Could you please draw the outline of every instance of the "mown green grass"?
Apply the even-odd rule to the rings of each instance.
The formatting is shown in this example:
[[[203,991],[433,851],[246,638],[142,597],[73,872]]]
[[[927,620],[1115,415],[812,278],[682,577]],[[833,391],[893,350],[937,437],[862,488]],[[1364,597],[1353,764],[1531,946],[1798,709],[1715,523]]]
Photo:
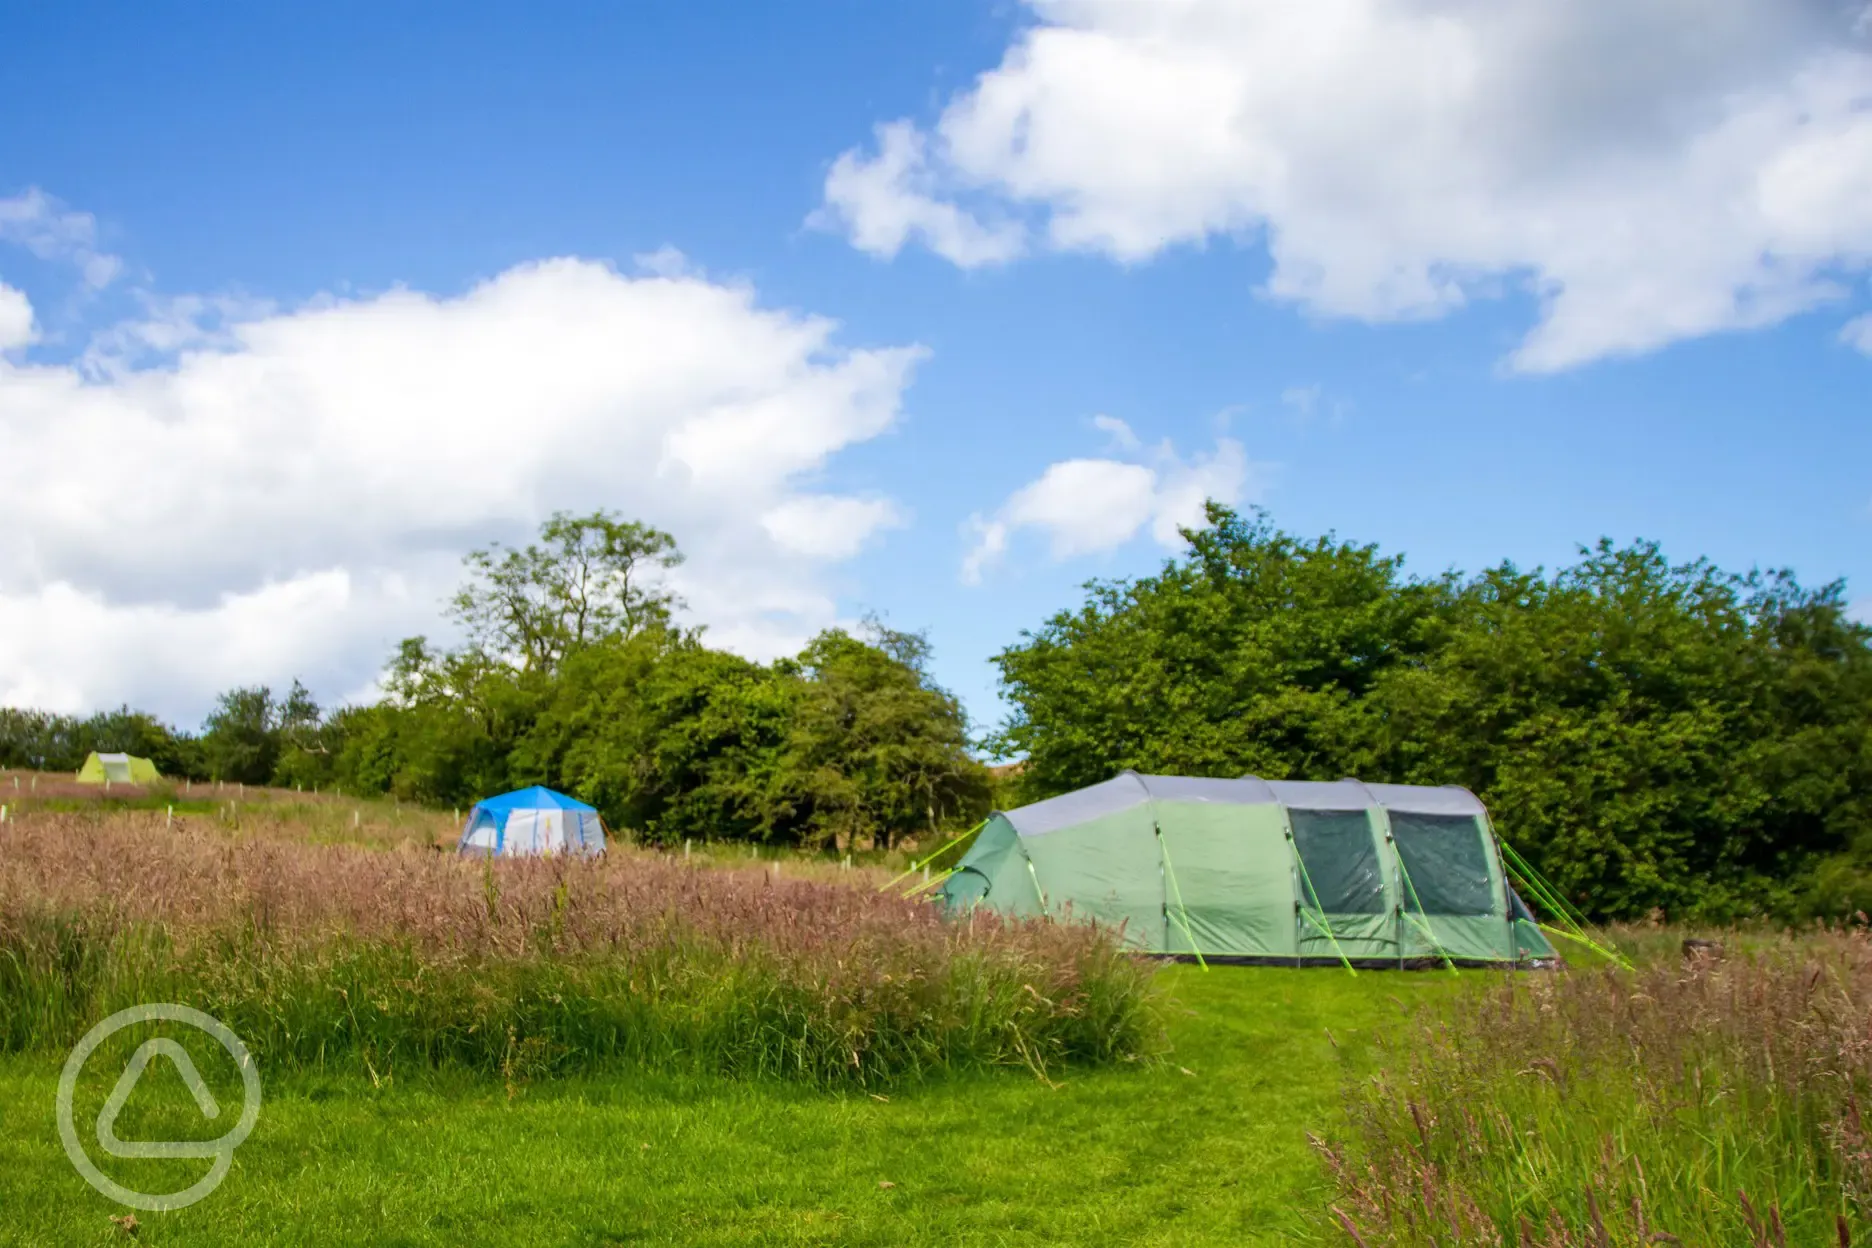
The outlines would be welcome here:
[[[1304,1136],[1337,1120],[1345,1064],[1369,1061],[1372,1033],[1397,1029],[1404,1007],[1462,990],[1449,975],[1177,967],[1169,971],[1175,1049],[1167,1064],[1073,1073],[1054,1086],[1017,1074],[941,1080],[893,1090],[885,1101],[861,1091],[826,1093],[790,1085],[642,1075],[537,1082],[510,1088],[495,1080],[441,1075],[376,1087],[367,1077],[284,1076],[270,1080],[259,1124],[220,1191],[187,1211],[139,1215],[139,1243],[165,1245],[337,1244],[1065,1244],[1082,1245],[1287,1243],[1315,1235],[1329,1185]],[[86,1186],[63,1156],[53,1123],[58,1060],[37,1056],[0,1059],[0,1244],[128,1243],[109,1217],[123,1211]],[[183,1186],[207,1163],[110,1161],[108,1173],[128,1184]],[[178,1121],[195,1112],[174,1078],[151,1076],[151,1095],[174,1100],[123,1122]]]

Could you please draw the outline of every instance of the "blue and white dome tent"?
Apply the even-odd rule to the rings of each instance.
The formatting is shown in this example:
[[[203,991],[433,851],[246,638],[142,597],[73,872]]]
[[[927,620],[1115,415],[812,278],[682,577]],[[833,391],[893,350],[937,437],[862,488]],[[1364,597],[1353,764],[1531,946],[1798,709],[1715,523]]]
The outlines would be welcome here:
[[[482,800],[470,810],[458,847],[459,852],[509,856],[533,856],[566,853],[598,854],[606,849],[606,833],[601,819],[594,807],[544,787],[536,786]]]

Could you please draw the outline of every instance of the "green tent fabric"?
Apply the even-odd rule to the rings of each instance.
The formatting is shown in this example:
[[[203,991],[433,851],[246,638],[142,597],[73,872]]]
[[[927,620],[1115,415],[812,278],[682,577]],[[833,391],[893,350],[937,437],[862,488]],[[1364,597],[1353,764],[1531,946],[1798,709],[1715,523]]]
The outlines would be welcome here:
[[[991,817],[938,894],[952,914],[983,908],[1010,915],[1072,917],[1120,927],[1127,943],[1143,952],[1224,961],[1357,966],[1522,964],[1555,957],[1554,950],[1508,882],[1486,811],[1477,797],[1462,788],[1366,784],[1356,780],[1316,782],[1147,776],[1128,771],[1104,783]]]
[[[151,760],[122,753],[104,753],[92,752],[76,775],[78,782],[102,784],[106,782],[124,784],[147,784],[159,781],[161,777]]]

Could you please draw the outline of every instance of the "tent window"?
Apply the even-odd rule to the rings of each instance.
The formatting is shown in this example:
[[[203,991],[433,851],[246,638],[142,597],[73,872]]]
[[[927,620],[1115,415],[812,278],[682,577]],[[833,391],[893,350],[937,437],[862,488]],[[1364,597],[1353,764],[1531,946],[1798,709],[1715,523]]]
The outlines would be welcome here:
[[[1530,922],[1535,922],[1534,917],[1528,909],[1519,894],[1509,889],[1510,915],[1513,919]]]
[[[1392,811],[1390,815],[1391,828],[1403,867],[1425,914],[1452,915],[1487,915],[1496,911],[1486,848],[1477,822],[1473,816],[1435,815]],[[1405,905],[1415,909],[1409,890],[1404,890]]]
[[[1303,884],[1310,882],[1322,912],[1333,914],[1376,914],[1384,911],[1383,882],[1367,817],[1363,811],[1311,811],[1294,809],[1289,812],[1296,848],[1306,871]]]

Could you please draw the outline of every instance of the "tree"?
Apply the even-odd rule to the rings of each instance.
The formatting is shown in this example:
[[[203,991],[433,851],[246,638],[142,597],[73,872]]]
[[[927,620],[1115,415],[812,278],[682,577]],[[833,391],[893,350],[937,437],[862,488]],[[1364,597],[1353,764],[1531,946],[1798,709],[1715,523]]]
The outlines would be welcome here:
[[[83,718],[22,709],[0,708],[0,766],[74,772],[92,752],[122,752],[150,759],[165,777],[198,777],[206,775],[197,742],[146,713],[125,707]]]
[[[272,776],[279,754],[278,709],[268,686],[256,686],[231,690],[218,696],[216,708],[207,719],[201,741],[211,778],[257,785],[266,783]]]
[[[524,670],[549,674],[568,653],[607,638],[633,635],[647,628],[666,625],[678,601],[655,577],[682,562],[673,538],[658,529],[601,511],[581,517],[556,512],[541,529],[540,542],[517,550],[495,543],[466,557],[470,578],[453,600],[451,612],[466,630],[472,648]]]
[[[681,558],[668,534],[600,512],[583,518],[557,514],[543,526],[538,542],[516,550],[492,546],[467,556],[468,578],[450,608],[466,629],[466,643],[450,650],[417,635],[401,642],[386,667],[382,702],[326,712],[297,680],[282,700],[263,685],[222,694],[198,744],[211,775],[250,783],[329,784],[448,806],[531,783],[546,783],[591,801],[617,829],[666,845],[693,837],[839,847],[891,844],[978,817],[988,801],[987,771],[970,755],[961,707],[928,678],[928,639],[870,622],[862,639],[837,631],[822,634],[798,658],[762,663],[704,645],[702,631],[674,625],[675,599],[657,579]],[[0,713],[0,752],[27,758],[64,757],[91,739],[79,722]]]
[[[1001,757],[1025,755],[1020,790],[1036,798],[1097,782],[1123,769],[1201,775],[1340,775],[1365,732],[1359,700],[1385,670],[1420,660],[1432,646],[1450,593],[1445,581],[1409,585],[1402,580],[1400,559],[1326,537],[1308,543],[1279,531],[1260,511],[1245,517],[1210,503],[1206,528],[1185,531],[1191,554],[1166,563],[1158,576],[1134,581],[1088,583],[1083,606],[1059,613],[995,657],[1013,714],[990,738],[990,749]]]
[[[985,814],[990,793],[987,769],[968,752],[966,720],[955,698],[931,682],[923,666],[930,648],[922,635],[891,631],[873,619],[868,642],[836,629],[820,634],[799,657],[805,683],[776,779],[784,807],[799,816],[807,840],[849,849],[867,841],[887,848],[906,836],[936,832],[941,826]]]
[[[1846,619],[1841,585],[1806,591],[1787,573],[1734,575],[1701,561],[1672,566],[1653,542],[1618,548],[1604,540],[1551,578],[1501,565],[1465,585],[1444,645],[1427,668],[1393,674],[1375,693],[1374,770],[1414,782],[1462,783],[1486,797],[1503,831],[1584,907],[1601,914],[1633,917],[1654,907],[1718,917],[1767,911],[1787,914],[1818,856],[1842,851],[1869,821],[1863,786],[1871,776],[1872,655],[1866,630]]]
[[[335,772],[336,753],[342,744],[342,734],[336,722],[329,719],[304,685],[296,678],[287,696],[275,709],[275,731],[279,744],[271,782],[277,785],[310,788],[331,783]]]
[[[553,678],[548,673],[517,671],[476,646],[448,652],[432,648],[424,637],[404,639],[384,676],[387,698],[368,715],[346,720],[344,750],[337,767],[345,781],[367,791],[387,792],[415,802],[458,803],[510,788],[510,754],[531,726]]]
[[[514,756],[516,777],[562,785],[598,807],[611,822],[655,843],[674,844],[688,838],[795,842],[798,829],[771,802],[773,779],[799,697],[797,671],[786,664],[765,665],[703,646],[696,637],[670,632],[648,632],[594,646],[569,658],[556,681],[554,697]]]
[[[1806,591],[1788,573],[1730,575],[1703,561],[1673,566],[1653,543],[1582,548],[1579,563],[1550,575],[1504,564],[1471,578],[1404,579],[1399,560],[1325,538],[1308,543],[1211,505],[1207,527],[1189,532],[1190,554],[1135,582],[1090,584],[1083,608],[1059,614],[997,658],[1013,713],[993,740],[1000,754],[1025,753],[1024,796],[1041,797],[1106,778],[1124,767],[1180,773],[1466,785],[1488,803],[1498,829],[1590,914],[1637,917],[1654,908],[1717,919],[1872,901],[1872,631],[1848,619],[1842,585]]]

